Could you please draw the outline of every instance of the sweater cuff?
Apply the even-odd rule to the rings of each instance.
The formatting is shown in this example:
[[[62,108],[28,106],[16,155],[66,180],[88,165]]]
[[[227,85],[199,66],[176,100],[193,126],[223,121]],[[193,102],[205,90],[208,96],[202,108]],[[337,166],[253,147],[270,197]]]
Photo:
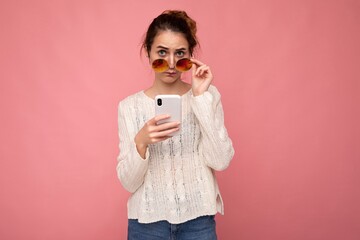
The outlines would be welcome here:
[[[196,101],[208,101],[212,102],[213,98],[213,96],[209,91],[205,91],[203,94],[196,96],[192,95],[193,99]]]

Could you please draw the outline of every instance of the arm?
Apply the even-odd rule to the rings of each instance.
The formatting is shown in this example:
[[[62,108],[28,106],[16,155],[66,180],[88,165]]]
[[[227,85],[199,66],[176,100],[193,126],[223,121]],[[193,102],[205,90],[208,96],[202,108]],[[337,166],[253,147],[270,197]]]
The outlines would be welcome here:
[[[120,103],[118,110],[118,120],[120,144],[119,142],[120,153],[118,157],[117,174],[120,181],[126,190],[133,193],[143,184],[148,167],[149,157],[150,155],[148,145],[168,139],[170,134],[178,130],[180,122],[173,122],[157,125],[157,122],[169,118],[169,115],[158,115],[146,122],[140,130],[136,128],[134,123],[139,116],[134,116],[127,106],[132,104],[128,103]]]
[[[193,96],[191,100],[192,109],[200,124],[202,136],[201,143],[201,149],[206,165],[215,170],[223,170],[227,168],[234,154],[234,151],[231,140],[224,125],[224,114],[220,98],[221,98],[220,94],[214,86],[210,86],[208,90],[202,94],[197,96]]]
[[[135,126],[131,126],[133,123],[126,121],[125,116],[128,116],[131,120],[131,113],[120,102],[118,109],[118,129],[120,142],[119,144],[120,152],[118,156],[117,173],[118,177],[124,188],[128,191],[132,193],[136,191],[142,184],[144,180],[145,174],[148,168],[148,161],[149,155],[147,148],[145,154],[145,159],[142,158],[138,152],[134,140],[134,136]]]

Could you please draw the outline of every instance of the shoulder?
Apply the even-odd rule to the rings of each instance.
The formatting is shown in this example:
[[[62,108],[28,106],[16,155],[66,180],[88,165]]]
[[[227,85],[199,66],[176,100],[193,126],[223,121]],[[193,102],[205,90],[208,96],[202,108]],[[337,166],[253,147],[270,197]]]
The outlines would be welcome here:
[[[138,106],[139,104],[143,104],[146,99],[144,98],[146,97],[143,91],[138,91],[140,92],[135,93],[124,98],[119,101],[118,106],[119,110],[122,109],[130,108],[134,106]]]

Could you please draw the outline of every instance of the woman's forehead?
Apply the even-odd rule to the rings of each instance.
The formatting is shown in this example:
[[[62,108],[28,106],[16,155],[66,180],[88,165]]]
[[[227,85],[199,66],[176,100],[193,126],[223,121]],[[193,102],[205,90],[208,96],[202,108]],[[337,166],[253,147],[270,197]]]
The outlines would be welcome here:
[[[158,47],[170,49],[184,49],[182,48],[188,49],[189,44],[188,43],[187,39],[185,38],[184,34],[177,32],[176,32],[168,30],[164,31],[161,31],[157,34],[155,38],[154,37],[153,47],[158,48]]]

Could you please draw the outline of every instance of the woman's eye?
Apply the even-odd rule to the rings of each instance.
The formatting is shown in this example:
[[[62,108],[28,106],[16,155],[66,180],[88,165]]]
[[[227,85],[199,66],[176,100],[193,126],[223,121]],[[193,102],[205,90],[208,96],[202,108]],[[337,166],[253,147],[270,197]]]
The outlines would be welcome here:
[[[166,55],[166,51],[165,50],[161,50],[158,52],[159,56],[165,56]]]
[[[177,55],[177,57],[183,57],[185,53],[182,51],[180,51],[176,53]]]

